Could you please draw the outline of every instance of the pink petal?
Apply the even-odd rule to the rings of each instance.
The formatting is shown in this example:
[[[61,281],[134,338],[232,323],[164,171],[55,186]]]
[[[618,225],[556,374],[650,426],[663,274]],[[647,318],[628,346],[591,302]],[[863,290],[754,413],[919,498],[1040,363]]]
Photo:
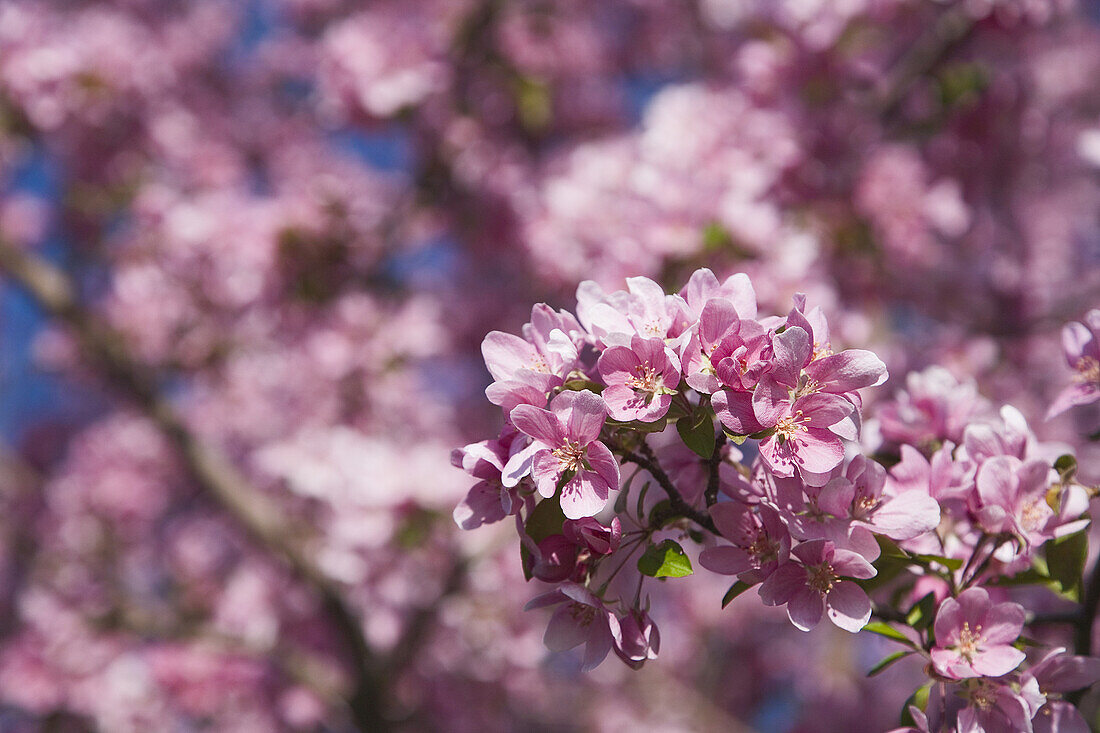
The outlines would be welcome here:
[[[820,384],[825,391],[833,393],[848,392],[863,388],[881,385],[889,378],[886,366],[873,352],[857,349],[849,349],[839,353],[815,360],[806,366],[804,370],[809,377]]]
[[[940,507],[938,502],[926,493],[916,490],[901,493],[885,501],[874,513],[870,525],[873,530],[895,540],[908,540],[935,529],[940,521]]]
[[[807,577],[805,568],[796,563],[787,563],[780,566],[764,581],[759,590],[760,598],[765,605],[772,606],[781,605],[788,602],[799,590],[805,587]]]
[[[589,444],[586,452],[588,463],[599,477],[607,484],[610,489],[617,489],[620,481],[620,466],[611,451],[601,442],[597,441]]]
[[[796,386],[802,367],[809,361],[812,351],[809,334],[803,329],[799,327],[791,327],[773,338],[774,367],[771,376],[778,382],[791,387]]]
[[[728,389],[722,389],[712,395],[712,405],[718,418],[725,427],[735,434],[746,435],[759,431],[763,428],[754,415],[752,394],[747,392],[738,392]]]
[[[826,429],[809,427],[806,431],[797,433],[795,437],[787,442],[795,444],[795,462],[801,468],[813,473],[821,474],[829,472],[843,461],[844,451],[843,444],[840,438]]]
[[[752,393],[752,406],[755,417],[759,424],[765,427],[773,427],[780,419],[788,416],[792,413],[788,388],[778,383],[768,375],[764,375]]]
[[[561,392],[551,403],[550,408],[565,427],[566,437],[581,444],[586,445],[597,439],[606,419],[606,407],[602,399],[591,391],[586,390],[578,392],[572,391]]]
[[[705,345],[717,344],[729,332],[733,332],[739,322],[739,316],[734,306],[730,301],[720,298],[714,298],[706,302],[700,314],[698,331],[701,342]]]
[[[599,372],[606,385],[625,384],[626,379],[635,375],[635,371],[640,362],[638,356],[629,348],[622,346],[612,346],[604,350],[596,364]]]
[[[560,499],[562,510],[567,519],[578,519],[598,514],[605,506],[608,495],[608,486],[596,473],[588,471],[583,471],[563,486]]]
[[[787,612],[792,623],[801,630],[808,631],[815,627],[820,621],[825,609],[825,601],[821,594],[803,585],[787,603]]]
[[[1019,637],[1025,622],[1025,612],[1023,607],[1016,603],[1006,602],[993,605],[985,615],[981,623],[982,629],[981,636],[984,643],[992,645],[1013,643]]]
[[[934,623],[934,633],[938,645],[945,647],[953,646],[958,642],[963,620],[961,607],[958,601],[953,598],[945,598],[939,608]]]
[[[860,631],[870,619],[871,611],[871,604],[864,590],[854,583],[849,581],[842,581],[835,584],[826,597],[826,603],[830,620],[840,628],[853,633]]]
[[[577,623],[572,612],[571,604],[566,604],[555,611],[548,624],[544,637],[544,643],[550,651],[559,652],[574,648],[585,641],[589,632],[588,628]]]
[[[551,448],[557,448],[564,443],[565,436],[562,423],[555,414],[549,411],[526,404],[522,404],[515,407],[510,414],[509,419],[518,430]]]
[[[531,475],[535,482],[539,494],[548,498],[554,496],[557,489],[557,485],[564,473],[564,467],[560,460],[549,451],[544,449],[535,454],[532,463]]]
[[[511,378],[516,371],[522,368],[531,368],[539,356],[534,347],[523,339],[515,335],[497,331],[491,331],[482,342],[482,353],[487,367],[490,373],[496,381],[503,381]]]
[[[736,575],[753,569],[753,564],[748,554],[742,549],[727,545],[703,549],[699,557],[700,564],[706,569],[716,573],[727,575]]]
[[[1027,656],[1020,650],[1008,645],[997,645],[981,651],[974,656],[972,664],[974,670],[982,676],[999,677],[1015,669]]]
[[[463,529],[469,530],[502,520],[507,514],[501,499],[502,490],[500,484],[482,481],[476,484],[471,488],[466,497],[455,509],[453,513],[454,521]]]

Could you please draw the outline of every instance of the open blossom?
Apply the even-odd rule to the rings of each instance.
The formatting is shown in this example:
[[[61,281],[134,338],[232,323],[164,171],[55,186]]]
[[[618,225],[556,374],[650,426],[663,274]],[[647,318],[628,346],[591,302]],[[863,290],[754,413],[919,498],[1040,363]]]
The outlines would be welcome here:
[[[926,490],[914,489],[897,493],[885,493],[886,471],[881,465],[858,455],[849,465],[844,475],[831,480],[822,488],[818,498],[819,506],[834,516],[848,518],[854,525],[865,527],[873,532],[901,541],[915,538],[935,528],[940,522],[940,505]]]
[[[710,509],[710,513],[720,534],[734,544],[707,548],[700,554],[700,564],[713,572],[728,575],[737,575],[740,580],[749,584],[763,581],[781,564],[789,560],[791,537],[776,511],[769,506],[761,505],[756,509],[740,501],[719,502]]]
[[[528,450],[514,455],[510,462],[529,462],[531,474],[541,495],[548,498],[554,496],[561,481],[561,506],[566,517],[572,520],[594,515],[602,509],[611,491],[619,486],[619,466],[608,448],[597,439],[607,417],[604,403],[597,395],[586,390],[581,392],[567,391],[559,394],[550,402],[550,411],[529,405],[518,405],[509,416],[516,428],[534,440]]]
[[[1087,687],[1100,680],[1100,659],[1067,654],[1065,648],[1054,648],[1024,673],[1024,679],[1033,678],[1037,682],[1039,690],[1045,697],[1045,702],[1032,720],[1036,733],[1087,733],[1091,728],[1074,705],[1063,698],[1063,694]]]
[[[525,610],[557,605],[545,632],[544,642],[551,651],[560,652],[569,650],[581,644],[585,645],[582,666],[583,671],[591,670],[600,664],[612,649],[615,637],[619,632],[619,621],[604,605],[600,599],[584,587],[574,583],[565,583],[554,590],[533,599],[525,606]]]
[[[793,560],[778,567],[760,587],[760,597],[766,605],[787,605],[788,618],[798,628],[806,632],[816,626],[826,610],[831,621],[840,628],[856,634],[870,619],[871,604],[864,590],[854,582],[842,578],[868,579],[875,576],[878,571],[859,553],[835,548],[834,543],[824,540],[813,540],[799,545],[792,550]]]
[[[977,513],[981,526],[989,532],[1011,532],[1023,539],[1028,545],[1036,546],[1054,537],[1069,534],[1084,528],[1089,522],[1079,517],[1088,509],[1088,499],[1082,487],[1072,486],[1064,489],[1059,499],[1059,512],[1055,511],[1048,501],[1052,469],[1048,463],[1038,458],[1023,462],[1011,456],[996,456],[984,462],[977,473],[976,484],[981,506]]]
[[[795,469],[809,483],[815,483],[817,478],[831,471],[843,460],[844,452],[841,438],[829,428],[848,417],[853,409],[852,404],[841,397],[826,393],[811,394],[793,401],[788,396],[788,390],[776,382],[767,380],[753,394],[754,415],[763,427],[775,431],[760,442],[760,455],[775,474],[784,477],[794,475]]]
[[[952,679],[962,679],[974,677],[999,677],[1015,669],[1025,658],[1024,653],[1012,645],[1020,635],[1025,619],[1024,608],[1018,604],[1009,602],[993,604],[986,590],[978,586],[962,592],[958,597],[945,599],[938,610],[934,626],[936,645],[931,652],[932,663],[939,674]]]
[[[630,346],[611,346],[599,357],[598,368],[601,377],[607,386],[601,394],[612,418],[623,421],[638,420],[649,422],[656,421],[667,413],[680,379],[680,362],[676,355],[666,347],[663,338],[646,338],[636,335],[631,338]]]
[[[1066,325],[1062,333],[1063,348],[1067,362],[1075,372],[1072,384],[1064,389],[1057,397],[1048,410],[1047,417],[1051,418],[1075,406],[1087,404],[1100,400],[1100,309],[1093,309],[1088,312],[1082,322],[1073,322]]]

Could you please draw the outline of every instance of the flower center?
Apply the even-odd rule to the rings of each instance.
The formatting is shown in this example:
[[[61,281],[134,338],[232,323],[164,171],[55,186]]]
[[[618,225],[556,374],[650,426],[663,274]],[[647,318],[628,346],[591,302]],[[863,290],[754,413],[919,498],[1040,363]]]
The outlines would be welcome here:
[[[771,541],[765,533],[758,531],[754,539],[747,549],[750,555],[755,559],[758,564],[762,565],[777,559],[778,555],[778,543]]]
[[[868,494],[864,494],[856,497],[853,503],[853,516],[857,518],[865,518],[870,515],[873,511],[878,506],[879,502],[877,497]]]
[[[631,376],[627,378],[626,383],[631,388],[647,392],[654,393],[660,390],[663,386],[663,377],[658,371],[651,367],[648,361],[638,365],[635,369],[635,376]]]
[[[790,439],[799,431],[805,431],[809,430],[802,423],[809,422],[810,418],[804,417],[802,411],[798,410],[794,415],[783,418],[777,421],[775,428],[776,434],[784,439]]]
[[[572,602],[569,607],[569,613],[578,626],[585,627],[591,624],[595,617],[595,613],[596,609],[594,607],[577,602]]]
[[[586,453],[586,448],[577,442],[566,440],[562,446],[552,451],[552,453],[560,462],[565,470],[578,471],[583,467]]]
[[[1076,381],[1086,384],[1100,384],[1100,361],[1093,357],[1089,356],[1084,356],[1078,360],[1075,366],[1077,373],[1074,377]]]
[[[1029,532],[1035,531],[1042,528],[1051,513],[1050,509],[1045,500],[1045,496],[1034,500],[1026,504],[1021,513],[1020,522],[1022,527]]]
[[[832,589],[837,579],[837,575],[831,565],[827,562],[816,566],[807,566],[808,577],[807,583],[810,588],[821,594],[825,594]]]
[[[979,643],[981,640],[981,625],[976,625],[972,631],[969,622],[964,622],[959,634],[959,639],[956,648],[961,656],[972,662],[974,656],[978,651]]]

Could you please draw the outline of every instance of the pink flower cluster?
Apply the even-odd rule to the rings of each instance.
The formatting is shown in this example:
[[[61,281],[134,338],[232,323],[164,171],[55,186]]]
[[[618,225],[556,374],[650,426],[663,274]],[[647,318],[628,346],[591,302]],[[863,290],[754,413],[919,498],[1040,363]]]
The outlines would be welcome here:
[[[492,381],[485,394],[504,411],[505,424],[499,437],[454,451],[453,462],[479,480],[455,511],[455,522],[467,529],[513,516],[521,540],[525,575],[556,586],[527,607],[556,606],[544,640],[555,653],[584,644],[582,669],[596,667],[612,649],[633,668],[656,656],[660,639],[645,591],[647,580],[692,575],[692,558],[680,543],[703,545],[696,562],[711,572],[737,577],[724,602],[756,586],[765,606],[784,606],[792,625],[807,632],[825,618],[853,633],[869,628],[906,646],[896,657],[924,656],[934,685],[960,690],[947,707],[959,730],[1024,730],[1040,710],[1077,714],[1036,682],[1049,659],[1018,672],[1027,657],[1018,644],[1026,621],[1025,608],[989,585],[995,581],[1038,582],[1061,592],[1073,591],[1052,541],[1074,543],[1088,523],[1088,489],[1073,480],[1073,457],[1037,440],[1019,411],[1005,405],[997,416],[971,386],[961,385],[942,368],[909,376],[908,389],[881,406],[867,445],[879,453],[861,453],[862,390],[887,380],[886,366],[872,351],[834,349],[825,314],[799,294],[785,316],[760,315],[752,282],[742,273],[720,281],[708,269],[699,269],[679,292],[669,294],[647,277],[628,278],[627,289],[608,293],[591,281],[580,284],[576,315],[537,304],[520,336],[492,331],[481,346]],[[1094,339],[1074,328],[1066,329],[1071,362],[1089,358]],[[909,713],[923,725],[938,712],[926,705]],[[1100,677],[1099,668],[1073,682],[1083,686]]]

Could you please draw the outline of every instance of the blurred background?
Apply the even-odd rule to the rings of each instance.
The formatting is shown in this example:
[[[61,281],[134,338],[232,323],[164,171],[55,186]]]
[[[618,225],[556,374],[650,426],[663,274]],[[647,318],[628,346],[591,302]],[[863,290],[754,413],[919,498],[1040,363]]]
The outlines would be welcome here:
[[[1044,423],[1046,404],[1070,379],[1057,332],[1100,301],[1100,4],[1074,0],[103,0],[4,0],[0,9],[0,731],[712,731],[870,731],[891,728],[921,673],[903,663],[867,680],[889,643],[824,627],[804,635],[749,593],[719,608],[728,579],[704,574],[665,584],[652,612],[664,636],[660,658],[637,673],[613,660],[585,675],[575,653],[549,654],[541,643],[548,613],[521,609],[541,588],[524,583],[513,526],[460,531],[450,515],[472,481],[448,462],[451,448],[496,434],[500,413],[487,403],[479,343],[489,329],[517,332],[536,301],[571,309],[581,279],[619,290],[627,276],[648,275],[675,292],[696,267],[751,274],[764,312],[783,313],[800,290],[829,314],[835,345],[875,349],[893,375],[871,400],[882,402],[904,386],[907,372],[942,363],[966,389],[1019,406],[1041,437],[1077,446],[1083,481],[1100,480],[1100,454],[1080,437],[1100,427],[1096,410],[1081,409]]]

